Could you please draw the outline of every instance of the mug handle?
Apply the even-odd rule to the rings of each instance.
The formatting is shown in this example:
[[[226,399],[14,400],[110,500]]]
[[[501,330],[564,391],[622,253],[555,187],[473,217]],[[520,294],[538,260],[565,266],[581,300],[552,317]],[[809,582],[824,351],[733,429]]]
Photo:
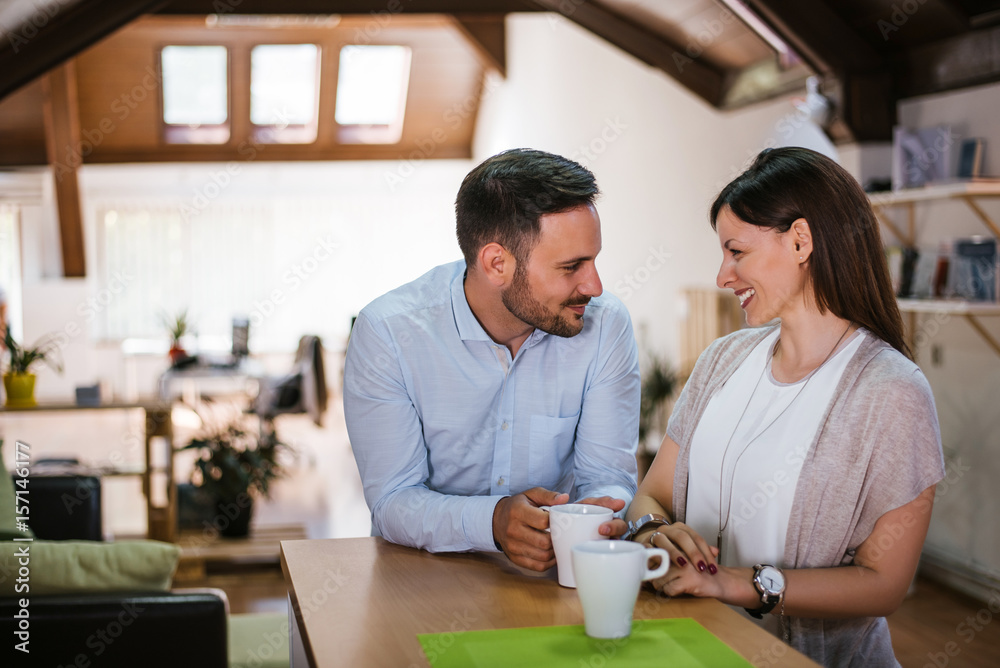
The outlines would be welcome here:
[[[551,506],[546,505],[544,506],[539,506],[538,508],[548,513],[550,512]],[[550,528],[547,527],[547,528],[542,531],[546,533],[551,533]]]
[[[670,557],[666,550],[659,548],[646,548],[646,573],[642,580],[646,581],[663,576],[669,568],[670,564]],[[648,565],[650,557],[659,556],[661,559],[661,563],[656,569],[650,570]]]

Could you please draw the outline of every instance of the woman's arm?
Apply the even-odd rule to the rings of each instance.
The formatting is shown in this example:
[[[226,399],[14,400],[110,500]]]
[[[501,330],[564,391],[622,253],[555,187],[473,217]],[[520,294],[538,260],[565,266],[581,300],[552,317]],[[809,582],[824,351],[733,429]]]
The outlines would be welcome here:
[[[626,514],[626,520],[633,521],[649,513],[664,515],[668,520],[673,521],[672,504],[674,475],[680,448],[669,436],[665,436],[649,470],[644,477]],[[683,523],[676,522],[667,527],[656,527],[641,531],[632,539],[649,547],[651,536],[656,532],[669,536],[671,540],[670,554],[673,561],[682,566],[691,562],[697,570],[708,571],[716,569],[717,550],[709,545],[703,538]],[[656,545],[663,548],[668,541],[661,539]],[[653,584],[662,583],[660,579]]]
[[[786,586],[783,606],[778,607],[771,613],[816,618],[833,618],[885,616],[898,608],[915,573],[929,524],[935,489],[932,485],[912,501],[881,516],[869,536],[857,549],[853,566],[827,568],[785,570]],[[711,576],[687,565],[683,567],[672,566],[665,577],[655,582],[655,586],[671,596],[686,594],[702,597],[714,597],[728,604],[751,608],[760,608],[760,600],[751,582],[752,568],[720,568],[717,575]],[[658,538],[655,545],[668,548],[666,539]],[[669,546],[673,558],[677,548]]]

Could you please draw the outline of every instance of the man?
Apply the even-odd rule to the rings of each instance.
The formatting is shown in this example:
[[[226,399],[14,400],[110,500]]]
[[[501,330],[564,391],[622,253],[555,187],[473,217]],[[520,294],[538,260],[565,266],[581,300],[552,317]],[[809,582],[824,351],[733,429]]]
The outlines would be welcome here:
[[[444,265],[372,302],[360,313],[353,328],[345,366],[344,403],[348,430],[376,532],[392,542],[434,551],[503,551],[516,565],[540,571],[555,565],[546,514],[539,506],[567,503],[571,498],[621,511],[635,492],[640,385],[637,350],[628,313],[621,302],[603,291],[594,262],[601,248],[600,220],[593,203],[598,191],[593,175],[576,162],[540,151],[521,149],[496,155],[469,172],[456,200],[457,235],[465,260]],[[617,518],[601,527],[605,535],[622,535],[627,527]]]

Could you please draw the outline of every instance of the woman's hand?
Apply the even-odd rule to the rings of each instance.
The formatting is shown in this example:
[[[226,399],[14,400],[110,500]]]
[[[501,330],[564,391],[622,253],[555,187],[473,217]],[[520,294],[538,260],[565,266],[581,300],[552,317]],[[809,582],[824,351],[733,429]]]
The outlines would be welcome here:
[[[672,563],[682,567],[691,565],[694,570],[714,576],[718,570],[717,556],[719,551],[716,547],[710,545],[695,531],[690,527],[682,522],[676,522],[664,527],[659,527],[654,531],[638,536],[637,540],[647,546],[651,546],[651,541],[656,541],[652,546],[664,549],[668,552]]]

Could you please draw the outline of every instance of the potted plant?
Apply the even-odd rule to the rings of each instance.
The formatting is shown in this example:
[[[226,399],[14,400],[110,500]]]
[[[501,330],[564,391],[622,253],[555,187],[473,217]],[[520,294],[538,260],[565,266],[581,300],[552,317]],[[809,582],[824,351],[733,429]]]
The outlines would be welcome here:
[[[37,405],[34,396],[35,375],[30,370],[42,361],[61,374],[63,367],[59,355],[60,347],[55,337],[51,335],[44,336],[31,347],[23,347],[14,340],[8,326],[5,332],[4,343],[9,354],[9,366],[3,377],[5,393],[5,405],[14,408],[32,407]]]
[[[266,421],[252,427],[247,425],[247,419],[257,422],[257,418],[240,415],[232,420],[207,428],[188,442],[181,450],[192,450],[198,453],[191,479],[196,495],[195,500],[208,514],[210,524],[224,536],[243,537],[248,535],[255,496],[269,497],[271,482],[283,475],[280,456],[291,447],[278,439],[272,423]]]
[[[649,466],[660,440],[651,448],[646,445],[647,439],[654,435],[658,440],[665,429],[665,408],[668,402],[673,396],[677,386],[678,379],[670,364],[662,358],[650,353],[646,368],[642,373],[639,427],[640,456],[647,460],[645,466]]]
[[[181,338],[187,334],[190,328],[190,323],[186,309],[173,316],[163,315],[162,320],[171,338],[171,345],[169,351],[171,363],[175,365],[179,362],[187,358],[187,354],[181,343]]]

